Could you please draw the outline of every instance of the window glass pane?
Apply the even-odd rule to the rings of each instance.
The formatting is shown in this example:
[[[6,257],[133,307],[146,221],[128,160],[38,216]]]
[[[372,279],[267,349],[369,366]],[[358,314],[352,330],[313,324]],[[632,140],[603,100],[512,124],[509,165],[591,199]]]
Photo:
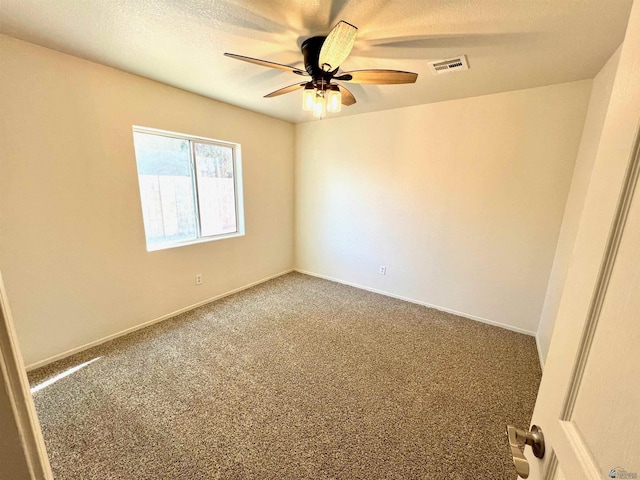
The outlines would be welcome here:
[[[208,236],[236,232],[237,228],[236,213],[233,151],[231,147],[212,144],[195,142],[195,154],[201,236]]]
[[[194,192],[189,146],[188,140],[138,132],[134,132],[134,139],[143,211],[144,226],[148,245],[189,240],[197,238]]]

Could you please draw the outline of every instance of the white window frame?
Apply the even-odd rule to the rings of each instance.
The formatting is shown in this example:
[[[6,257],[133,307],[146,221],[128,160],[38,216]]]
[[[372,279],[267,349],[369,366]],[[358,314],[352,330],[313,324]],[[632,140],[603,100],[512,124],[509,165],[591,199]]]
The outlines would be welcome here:
[[[155,251],[233,238],[245,235],[244,214],[241,150],[241,145],[237,143],[152,128],[133,125],[132,129],[134,133],[150,134],[180,139],[189,141],[190,168],[192,172],[192,176],[197,237],[193,239],[150,244],[147,240],[146,228],[143,226],[147,251]],[[234,192],[236,224],[236,231],[228,233],[206,236],[201,236],[199,205],[197,172],[195,166],[195,146],[193,142],[209,144],[231,148],[233,161],[234,179]],[[139,177],[138,184],[140,197],[141,213],[143,215],[142,196]],[[136,159],[136,175],[139,176],[137,166],[137,156]],[[134,158],[135,156],[135,136],[131,135],[134,139]]]

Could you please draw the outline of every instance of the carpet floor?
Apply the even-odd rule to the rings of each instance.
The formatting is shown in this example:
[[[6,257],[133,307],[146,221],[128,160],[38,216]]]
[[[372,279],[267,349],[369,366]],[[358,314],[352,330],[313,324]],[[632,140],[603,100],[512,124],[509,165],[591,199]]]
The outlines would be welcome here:
[[[55,479],[463,479],[512,480],[516,478],[504,432],[506,423],[528,428],[541,375],[534,338],[410,303],[293,272],[29,373],[36,405]],[[79,366],[73,373],[53,382],[57,375]]]

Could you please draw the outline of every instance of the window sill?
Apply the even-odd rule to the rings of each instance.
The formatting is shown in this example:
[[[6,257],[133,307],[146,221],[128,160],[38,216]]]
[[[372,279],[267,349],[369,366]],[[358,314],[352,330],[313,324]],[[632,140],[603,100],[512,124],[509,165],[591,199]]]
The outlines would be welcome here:
[[[197,239],[180,242],[173,242],[161,243],[150,245],[147,244],[147,251],[150,252],[163,250],[186,246],[191,245],[211,242],[238,237],[244,236],[246,234],[243,232],[232,232],[234,233],[224,234],[208,237],[202,237]]]

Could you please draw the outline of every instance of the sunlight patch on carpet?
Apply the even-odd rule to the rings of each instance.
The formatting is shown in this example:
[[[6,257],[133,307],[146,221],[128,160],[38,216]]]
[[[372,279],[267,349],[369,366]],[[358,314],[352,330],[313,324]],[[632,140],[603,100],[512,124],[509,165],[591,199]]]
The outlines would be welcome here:
[[[94,362],[100,359],[102,357],[97,357],[93,359],[71,368],[55,376],[50,379],[35,386],[31,388],[31,393],[33,394],[43,389],[64,378],[80,370]]]

